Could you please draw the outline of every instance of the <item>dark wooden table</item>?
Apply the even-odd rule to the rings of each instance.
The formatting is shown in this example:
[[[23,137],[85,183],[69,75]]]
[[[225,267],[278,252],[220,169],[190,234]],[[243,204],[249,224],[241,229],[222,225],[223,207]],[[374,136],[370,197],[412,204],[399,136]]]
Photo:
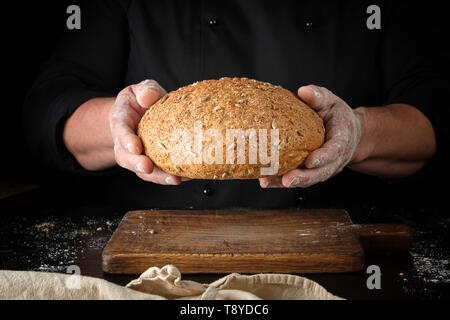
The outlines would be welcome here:
[[[76,207],[75,205],[53,207],[47,203],[40,202],[39,194],[34,194],[0,202],[1,217],[0,226],[0,270],[29,270],[65,273],[69,266],[76,265],[80,267],[82,275],[102,278],[123,286],[137,275],[111,275],[103,273],[101,267],[101,252],[126,211],[113,208]],[[354,223],[378,223],[395,222],[406,223],[414,229],[414,243],[410,252],[399,254],[371,254],[366,256],[366,265],[378,265],[382,273],[380,290],[368,290],[366,282],[369,275],[364,272],[344,274],[304,274],[300,275],[318,282],[335,295],[350,299],[445,299],[450,297],[450,248],[449,233],[450,219],[445,209],[438,206],[418,208],[385,208],[381,206],[348,206],[344,208],[348,210]],[[212,282],[224,275],[184,275],[182,279],[189,279],[204,283]],[[22,205],[32,198],[32,205]]]

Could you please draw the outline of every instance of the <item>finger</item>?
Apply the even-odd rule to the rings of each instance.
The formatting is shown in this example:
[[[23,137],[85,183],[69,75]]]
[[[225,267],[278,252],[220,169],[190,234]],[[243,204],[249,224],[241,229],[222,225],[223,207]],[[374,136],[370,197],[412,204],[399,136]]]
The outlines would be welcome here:
[[[342,122],[337,124],[334,123],[334,118],[327,123],[326,137],[326,141],[324,145],[318,149],[314,150],[307,158],[305,161],[305,166],[308,168],[316,168],[321,166],[325,166],[333,162],[337,159],[344,154],[346,147],[350,141],[350,128],[346,124],[346,122]]]
[[[142,143],[139,137],[137,136],[133,133],[126,133],[118,136],[117,135],[117,139],[121,146],[128,152],[132,154],[138,155],[142,154],[143,150]]]
[[[151,182],[162,185],[177,185],[181,184],[181,179],[180,177],[168,174],[155,167],[152,173],[151,174],[147,174],[137,173],[137,176],[145,181]]]
[[[121,91],[118,95],[116,99],[113,107],[110,113],[121,113],[125,114],[130,117],[135,117],[139,120],[142,115],[145,111],[139,104],[133,91],[132,86],[130,86]]]
[[[130,95],[131,94],[123,90],[118,96],[110,112],[110,127],[112,134],[117,134],[117,135],[129,133],[133,133],[137,124],[142,116],[135,108],[142,109],[137,104],[135,98]]]
[[[298,96],[309,106],[318,112],[329,109],[339,100],[332,92],[325,88],[314,85],[310,85],[308,86],[303,86],[298,89]]]
[[[268,177],[262,177],[264,178],[259,178],[260,187],[263,188],[267,188],[269,185],[272,179]]]
[[[344,154],[345,147],[344,146],[344,142],[340,139],[331,139],[324,144],[321,148],[315,150],[306,158],[305,163],[306,168],[312,169],[325,166],[335,161]]]
[[[162,97],[168,93],[154,80],[145,80],[140,83],[136,85],[131,86],[132,89],[136,97],[138,103],[142,108],[147,109]]]
[[[118,165],[133,172],[143,174],[150,174],[154,171],[154,166],[151,160],[147,156],[143,155],[138,155],[132,154],[128,152],[122,147],[120,143],[116,143],[114,147],[115,158]]]
[[[136,124],[139,120],[140,116],[135,109],[129,107],[130,102],[132,102],[133,98],[121,93],[116,100],[110,114],[110,125],[111,133],[114,143],[120,143],[122,147],[132,154],[142,154],[142,144],[139,138],[135,135]]]
[[[137,155],[141,154],[143,149],[141,140],[136,135],[134,129],[135,124],[130,124],[130,121],[125,116],[117,115],[112,116],[110,123],[111,125],[111,135],[115,144],[120,144],[121,147],[129,152],[129,153]]]
[[[326,166],[314,169],[305,169],[307,168],[297,169],[293,170],[284,175],[282,179],[283,185],[288,188],[300,187],[305,188],[327,180],[331,177],[339,172],[340,167],[338,161],[336,161]]]
[[[354,129],[354,125],[350,120],[353,116],[351,109],[345,104],[336,104],[334,108],[325,116],[326,126],[326,142],[322,147],[312,152],[305,161],[306,168],[315,168],[327,165],[333,162],[344,154],[352,140],[351,137]]]
[[[259,178],[259,180],[261,188],[284,188],[283,184],[282,183],[281,177],[262,177],[264,178]]]

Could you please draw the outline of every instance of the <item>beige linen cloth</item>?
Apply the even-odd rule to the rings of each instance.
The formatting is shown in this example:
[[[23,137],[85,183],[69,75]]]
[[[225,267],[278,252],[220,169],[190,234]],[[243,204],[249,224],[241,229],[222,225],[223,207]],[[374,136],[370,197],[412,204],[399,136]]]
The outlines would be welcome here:
[[[0,299],[67,300],[67,299],[82,300],[86,299],[93,300],[105,299],[118,300],[159,300],[174,299],[197,300],[257,300],[261,299],[274,300],[339,300],[340,298],[331,294],[324,288],[315,282],[303,277],[284,274],[266,274],[244,275],[233,273],[209,284],[201,284],[197,282],[181,279],[180,271],[174,265],[167,265],[162,268],[152,267],[146,271],[137,279],[132,281],[125,287],[119,286],[104,280],[90,277],[65,274],[36,272],[30,271],[0,271]]]

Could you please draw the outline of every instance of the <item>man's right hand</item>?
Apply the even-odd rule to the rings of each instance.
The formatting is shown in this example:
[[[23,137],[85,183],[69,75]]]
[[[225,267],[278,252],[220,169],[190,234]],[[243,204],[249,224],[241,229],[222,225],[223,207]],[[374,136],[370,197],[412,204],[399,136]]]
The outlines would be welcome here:
[[[114,145],[114,152],[115,160],[118,165],[131,171],[135,172],[137,176],[143,180],[163,185],[178,185],[183,181],[190,180],[168,174],[155,167],[150,158],[143,154],[143,148],[141,140],[136,134],[137,127],[142,117],[148,108],[168,93],[154,80],[146,80],[138,84],[129,86],[119,93],[110,112],[110,127]]]

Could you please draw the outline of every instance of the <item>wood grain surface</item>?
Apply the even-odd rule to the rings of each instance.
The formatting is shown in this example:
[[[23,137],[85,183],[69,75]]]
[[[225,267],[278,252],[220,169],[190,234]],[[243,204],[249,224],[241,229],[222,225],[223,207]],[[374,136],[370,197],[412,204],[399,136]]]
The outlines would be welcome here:
[[[364,253],[357,233],[353,232],[352,223],[346,210],[284,210],[238,211],[222,210],[216,211],[166,210],[133,211],[126,214],[103,252],[103,270],[109,273],[138,274],[153,266],[161,266],[172,264],[178,267],[182,273],[254,273],[265,272],[298,273],[348,272],[361,270],[364,264]]]

